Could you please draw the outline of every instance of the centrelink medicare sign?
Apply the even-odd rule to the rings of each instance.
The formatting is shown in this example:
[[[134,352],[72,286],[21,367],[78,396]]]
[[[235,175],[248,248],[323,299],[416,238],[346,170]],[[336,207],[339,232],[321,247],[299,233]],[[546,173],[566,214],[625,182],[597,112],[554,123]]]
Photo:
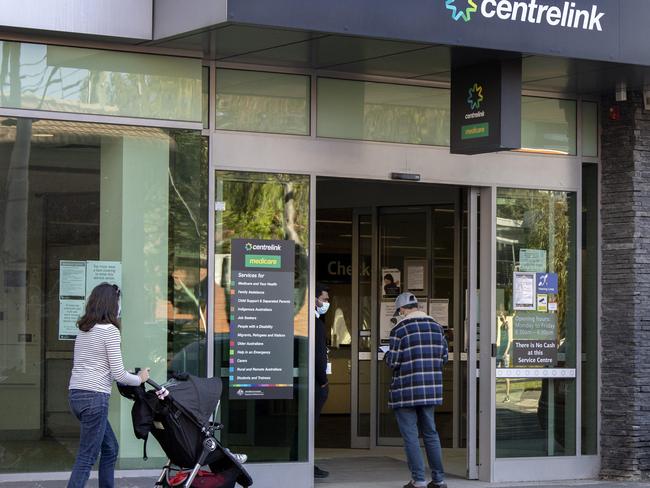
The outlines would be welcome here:
[[[474,16],[478,15],[487,19],[496,19],[506,21],[513,21],[534,24],[541,24],[552,27],[571,29],[577,29],[602,32],[606,14],[595,4],[591,5],[586,8],[577,6],[577,2],[566,1],[561,5],[555,5],[535,0],[522,1],[504,0],[445,0],[446,7],[451,13],[452,18],[456,21],[470,22]]]

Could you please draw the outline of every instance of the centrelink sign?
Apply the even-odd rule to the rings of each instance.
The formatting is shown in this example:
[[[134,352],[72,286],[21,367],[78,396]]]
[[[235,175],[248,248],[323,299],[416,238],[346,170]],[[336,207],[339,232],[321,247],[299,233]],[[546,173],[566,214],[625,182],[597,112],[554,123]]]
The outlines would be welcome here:
[[[535,0],[523,1],[501,0],[445,0],[446,7],[451,13],[452,18],[456,21],[470,22],[473,16],[479,15],[484,18],[527,23],[532,24],[542,24],[552,27],[593,31],[603,31],[603,24],[606,14],[595,4],[585,8],[579,8],[575,2],[566,1],[560,6],[546,3]]]
[[[469,48],[569,58],[635,64],[650,67],[650,51],[647,47],[648,20],[650,16],[650,0],[386,0],[229,0],[228,5],[228,19],[232,23],[284,28],[343,35]]]
[[[494,59],[488,62],[477,64],[468,64],[463,53],[456,50],[452,52],[451,97],[450,152],[454,154],[478,154],[519,148],[521,141],[521,58]]]

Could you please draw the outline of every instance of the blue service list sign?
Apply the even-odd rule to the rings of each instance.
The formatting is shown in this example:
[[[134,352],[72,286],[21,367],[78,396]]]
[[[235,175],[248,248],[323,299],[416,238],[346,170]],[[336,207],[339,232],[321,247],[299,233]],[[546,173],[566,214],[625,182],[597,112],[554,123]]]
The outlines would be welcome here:
[[[229,395],[231,399],[293,399],[294,280],[295,242],[287,240],[233,239],[231,251],[231,281],[229,359]]]

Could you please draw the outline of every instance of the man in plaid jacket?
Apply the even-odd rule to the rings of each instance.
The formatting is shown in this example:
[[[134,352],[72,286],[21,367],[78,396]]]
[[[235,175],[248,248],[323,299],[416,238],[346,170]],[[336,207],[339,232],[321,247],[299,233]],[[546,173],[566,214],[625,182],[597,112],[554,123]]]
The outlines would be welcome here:
[[[411,292],[405,292],[398,296],[395,303],[398,320],[390,335],[390,345],[385,357],[386,363],[393,371],[389,394],[389,405],[394,411],[404,444],[408,464],[413,479],[403,488],[446,488],[442,459],[441,446],[434,419],[434,406],[442,404],[443,387],[442,383],[443,367],[448,357],[448,348],[442,327],[424,312],[419,311],[417,299]],[[418,437],[418,424],[423,438],[429,464],[432,474],[432,481],[426,485],[424,463]]]

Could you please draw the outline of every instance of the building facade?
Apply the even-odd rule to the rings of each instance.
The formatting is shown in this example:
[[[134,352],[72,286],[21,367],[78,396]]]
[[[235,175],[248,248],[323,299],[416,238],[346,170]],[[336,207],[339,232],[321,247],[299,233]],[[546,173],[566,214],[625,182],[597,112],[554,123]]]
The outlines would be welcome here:
[[[247,454],[256,486],[272,486],[278,475],[296,480],[295,486],[311,486],[317,447],[381,450],[401,443],[386,397],[391,376],[378,349],[390,331],[391,304],[398,290],[409,289],[446,329],[451,355],[445,371],[445,402],[435,413],[450,471],[473,480],[512,481],[605,477],[644,478],[648,473],[646,401],[650,391],[646,377],[647,201],[648,95],[646,75],[650,62],[642,25],[650,10],[643,0],[579,1],[416,0],[412,2],[260,0],[124,1],[52,0],[45,10],[37,0],[24,0],[20,10],[6,6],[0,15],[0,239],[0,480],[65,477],[74,459],[79,426],[66,407],[76,321],[89,290],[102,280],[118,283],[123,291],[122,347],[127,368],[151,366],[153,378],[164,382],[175,370],[222,378],[222,443]],[[519,65],[514,105],[519,143],[513,150],[460,155],[454,146],[453,93],[457,70],[504,63]],[[326,321],[331,368],[330,396],[317,429],[314,424],[314,291],[317,281],[328,286],[333,299]],[[165,454],[150,441],[148,462],[132,432],[129,401],[114,394],[110,419],[121,445],[119,469],[134,472],[157,469]],[[462,140],[497,129],[480,118],[495,95],[489,84],[473,83],[460,100],[466,113]]]

